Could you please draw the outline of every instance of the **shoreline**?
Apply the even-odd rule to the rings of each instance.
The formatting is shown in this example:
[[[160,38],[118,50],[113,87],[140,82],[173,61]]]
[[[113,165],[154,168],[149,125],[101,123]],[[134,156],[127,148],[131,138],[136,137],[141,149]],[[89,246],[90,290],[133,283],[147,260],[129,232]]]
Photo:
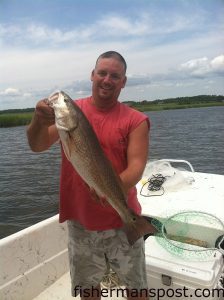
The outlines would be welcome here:
[[[198,108],[211,107],[224,106],[224,102],[217,102],[195,103],[186,104],[172,103],[154,103],[146,102],[148,103],[136,102],[127,103],[123,102],[133,108],[142,112],[159,111],[165,110],[180,109]],[[22,112],[22,110],[16,110],[15,108],[14,112],[0,112],[0,128],[6,128],[20,126],[24,126],[29,124],[32,118],[34,112]]]
[[[152,111],[160,111],[164,110],[181,109],[198,108],[211,107],[224,106],[224,102],[220,102],[216,103],[212,102],[213,103],[208,103],[182,104],[173,103],[155,104],[144,104],[138,103],[130,105],[131,107],[143,112]]]

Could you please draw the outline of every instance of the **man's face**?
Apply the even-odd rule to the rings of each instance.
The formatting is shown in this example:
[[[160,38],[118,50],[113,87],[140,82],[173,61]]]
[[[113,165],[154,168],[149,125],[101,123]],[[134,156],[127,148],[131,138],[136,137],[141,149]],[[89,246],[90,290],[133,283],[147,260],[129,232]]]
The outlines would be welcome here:
[[[116,102],[118,98],[122,88],[125,86],[126,80],[124,65],[120,61],[115,58],[102,58],[98,60],[95,68],[92,72],[91,79],[93,83],[92,87],[93,97],[96,101],[101,101],[101,104],[110,102],[111,104]]]

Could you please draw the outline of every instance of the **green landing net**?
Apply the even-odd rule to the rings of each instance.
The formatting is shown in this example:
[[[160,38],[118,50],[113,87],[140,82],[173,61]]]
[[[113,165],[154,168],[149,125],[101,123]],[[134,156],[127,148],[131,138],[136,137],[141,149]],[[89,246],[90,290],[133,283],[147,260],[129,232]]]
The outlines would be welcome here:
[[[218,251],[224,254],[224,225],[222,221],[215,216],[211,214],[199,211],[184,211],[175,214],[167,218],[162,224],[158,221],[153,221],[152,224],[158,228],[159,232],[156,236],[157,242],[165,249],[173,255],[177,256],[183,259],[200,261],[212,259],[217,251]]]

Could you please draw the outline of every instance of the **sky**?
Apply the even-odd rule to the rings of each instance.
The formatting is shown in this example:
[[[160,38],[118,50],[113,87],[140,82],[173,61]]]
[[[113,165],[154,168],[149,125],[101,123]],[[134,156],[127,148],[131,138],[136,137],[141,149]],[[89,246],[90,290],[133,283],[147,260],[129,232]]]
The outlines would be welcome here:
[[[0,0],[0,110],[15,108],[22,108],[35,107],[37,101],[49,95],[58,90],[63,90],[75,99],[91,95],[91,85],[90,76],[98,56],[105,51],[112,50],[120,52],[127,61],[127,83],[120,95],[120,101],[135,101],[163,99],[167,98],[200,95],[224,95],[224,0],[86,0]]]

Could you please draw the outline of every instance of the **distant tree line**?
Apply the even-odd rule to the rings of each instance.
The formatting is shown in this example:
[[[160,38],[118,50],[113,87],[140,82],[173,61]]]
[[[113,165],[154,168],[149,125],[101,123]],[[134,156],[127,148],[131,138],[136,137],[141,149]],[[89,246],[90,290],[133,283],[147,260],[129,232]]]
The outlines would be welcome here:
[[[35,109],[33,108],[27,108],[23,109],[14,109],[0,110],[0,114],[6,114],[19,113],[23,113],[34,112]]]
[[[224,96],[222,95],[197,95],[199,96],[194,96],[188,97],[190,96],[184,97],[169,98],[165,99],[158,99],[151,101],[147,100],[137,101],[139,102],[133,101],[126,101],[125,103],[129,104],[131,106],[135,106],[139,104],[142,105],[146,105],[165,104],[171,103],[178,104],[194,104],[198,103],[204,104],[202,103],[219,102],[224,102]]]
[[[171,103],[178,104],[186,104],[184,105],[191,104],[197,104],[210,103],[214,102],[219,103],[224,102],[224,96],[222,95],[197,95],[199,96],[185,97],[181,97],[162,99],[158,99],[150,101],[149,100],[135,101],[125,101],[124,103],[128,104],[130,106],[147,105],[147,106],[151,105],[160,104],[167,104]],[[0,114],[22,113],[27,113],[34,112],[35,108],[27,108],[23,109],[14,109],[0,110]]]

